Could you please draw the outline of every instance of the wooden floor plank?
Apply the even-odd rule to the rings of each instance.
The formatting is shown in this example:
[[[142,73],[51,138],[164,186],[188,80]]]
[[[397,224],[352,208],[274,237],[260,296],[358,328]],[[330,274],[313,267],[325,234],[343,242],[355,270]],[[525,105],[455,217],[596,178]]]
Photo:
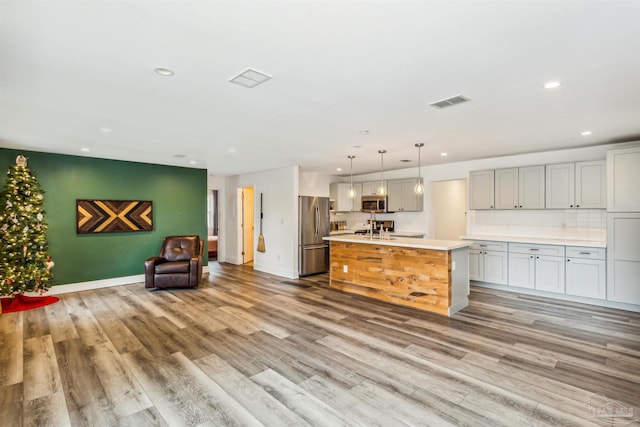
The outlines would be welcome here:
[[[54,345],[50,335],[39,337],[31,338],[24,340],[24,399],[28,401],[58,393],[63,391],[61,381],[59,368],[57,363]]]
[[[17,384],[21,384],[23,380],[23,365],[24,341],[22,331],[5,334],[0,334],[0,387]]]
[[[49,426],[62,427],[71,426],[70,414],[67,407],[64,392],[60,391],[48,395],[42,396],[32,400],[27,401],[24,408],[24,426]],[[19,424],[12,424],[16,426]]]
[[[260,385],[271,394],[309,423],[314,426],[323,426],[332,427],[353,425],[349,420],[342,415],[335,409],[329,406],[316,397],[280,375],[271,369],[268,369],[251,377],[251,379]]]
[[[198,367],[218,384],[231,396],[265,425],[272,425],[277,426],[281,425],[300,426],[309,425],[306,421],[293,412],[289,408],[231,365],[217,355],[213,354],[194,362]]]

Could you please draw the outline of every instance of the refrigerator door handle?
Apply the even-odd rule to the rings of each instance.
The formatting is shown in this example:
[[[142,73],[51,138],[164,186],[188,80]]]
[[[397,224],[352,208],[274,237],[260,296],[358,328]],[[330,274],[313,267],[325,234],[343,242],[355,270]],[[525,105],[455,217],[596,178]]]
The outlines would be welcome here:
[[[319,206],[317,203],[315,206],[315,224],[316,228],[315,229],[315,233],[316,239],[317,239],[319,232]]]
[[[328,248],[328,244],[319,244],[317,245],[313,245],[303,246],[302,249],[305,250],[313,250],[325,248]]]

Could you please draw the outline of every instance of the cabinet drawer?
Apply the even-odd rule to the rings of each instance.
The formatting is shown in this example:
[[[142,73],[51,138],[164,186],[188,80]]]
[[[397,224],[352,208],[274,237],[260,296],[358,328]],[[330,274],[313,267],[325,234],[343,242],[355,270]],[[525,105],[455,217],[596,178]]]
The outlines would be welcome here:
[[[536,245],[516,243],[509,243],[509,252],[514,253],[530,254],[550,256],[565,256],[565,246],[547,245]]]
[[[604,260],[606,257],[606,248],[581,247],[571,246],[566,246],[566,258],[572,258],[595,259]]]
[[[506,242],[484,241],[473,241],[472,249],[483,250],[495,251],[506,252],[508,247]]]

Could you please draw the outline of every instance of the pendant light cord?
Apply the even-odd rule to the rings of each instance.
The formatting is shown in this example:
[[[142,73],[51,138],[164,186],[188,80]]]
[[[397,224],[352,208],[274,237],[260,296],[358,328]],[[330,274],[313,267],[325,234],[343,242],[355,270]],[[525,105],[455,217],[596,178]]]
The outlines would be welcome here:
[[[381,156],[381,170],[380,187],[379,194],[384,196],[385,192],[383,175],[384,171],[383,160],[384,153],[386,153],[386,150],[379,150],[378,152]]]

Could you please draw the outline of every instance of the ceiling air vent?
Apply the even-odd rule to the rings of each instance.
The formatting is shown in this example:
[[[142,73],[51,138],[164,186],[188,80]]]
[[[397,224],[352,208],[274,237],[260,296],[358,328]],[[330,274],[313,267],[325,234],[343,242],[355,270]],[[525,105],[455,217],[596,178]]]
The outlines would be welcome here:
[[[461,95],[457,95],[452,97],[435,102],[428,104],[437,109],[441,109],[459,104],[470,101],[470,99]]]
[[[267,81],[272,78],[272,76],[251,68],[248,68],[243,71],[235,76],[229,79],[230,82],[249,88],[253,88]]]

